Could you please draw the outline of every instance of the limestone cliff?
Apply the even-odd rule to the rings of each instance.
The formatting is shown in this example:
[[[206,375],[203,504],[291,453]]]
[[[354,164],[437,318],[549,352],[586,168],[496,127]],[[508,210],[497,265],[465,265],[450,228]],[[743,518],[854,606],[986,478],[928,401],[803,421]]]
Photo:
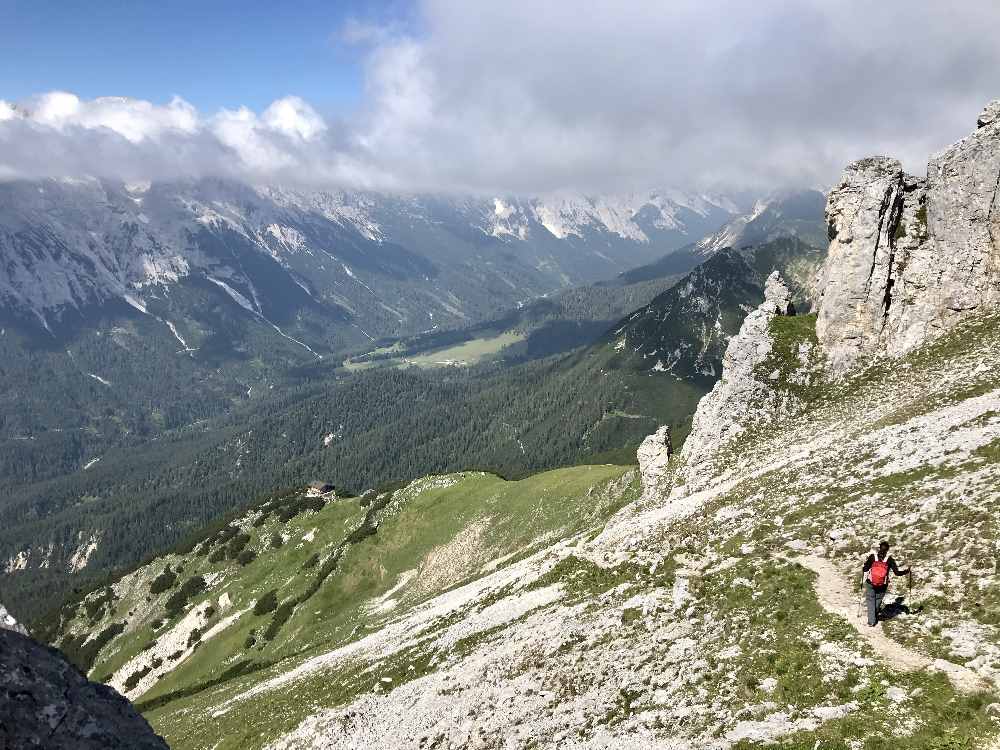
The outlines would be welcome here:
[[[1000,213],[997,206],[1000,177],[1000,100],[989,105],[977,120],[978,130],[929,160],[926,180],[905,174],[899,162],[885,157],[865,158],[847,167],[838,186],[830,192],[826,209],[831,245],[818,285],[822,293],[818,309],[817,334],[834,372],[842,373],[866,356],[885,354],[895,358],[950,329],[973,312],[1000,303]]]

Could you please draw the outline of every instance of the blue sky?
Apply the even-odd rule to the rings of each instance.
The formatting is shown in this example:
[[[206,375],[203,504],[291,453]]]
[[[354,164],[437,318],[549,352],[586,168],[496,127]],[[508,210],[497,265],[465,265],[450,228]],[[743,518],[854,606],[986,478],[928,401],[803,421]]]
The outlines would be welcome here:
[[[163,103],[176,93],[203,111],[243,105],[260,110],[273,100],[293,93],[306,99],[322,112],[344,112],[357,104],[362,84],[361,49],[340,41],[338,32],[349,19],[398,23],[397,6],[387,3],[368,3],[357,0],[326,2],[315,0],[279,3],[256,0],[132,2],[105,0],[59,2],[0,0],[0,98],[16,101],[50,90],[67,90],[85,98],[107,95],[129,96]]]
[[[850,161],[877,153],[898,156],[915,175],[925,170],[927,156],[968,133],[984,104],[999,96],[1000,47],[986,30],[1000,28],[1000,2],[943,3],[938,0],[753,0],[352,0],[279,2],[255,0],[0,0],[0,179],[102,175],[132,180],[219,176],[264,182],[377,189],[532,194],[567,190],[601,192],[679,186],[758,188],[830,185]]]

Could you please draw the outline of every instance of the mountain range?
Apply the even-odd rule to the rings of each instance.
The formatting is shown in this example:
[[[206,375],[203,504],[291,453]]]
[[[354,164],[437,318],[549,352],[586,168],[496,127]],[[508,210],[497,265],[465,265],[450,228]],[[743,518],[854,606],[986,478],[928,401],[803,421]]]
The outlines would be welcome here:
[[[568,289],[525,302],[501,317],[453,330],[440,330],[372,343],[341,367],[340,357],[320,358],[275,331],[258,311],[235,303],[226,288],[248,301],[254,294],[240,281],[223,282],[222,271],[130,291],[131,302],[63,309],[64,318],[81,315],[70,331],[9,326],[0,337],[6,382],[0,465],[5,482],[0,496],[9,524],[0,534],[0,552],[8,602],[34,615],[71,587],[85,585],[180,539],[260,495],[295,484],[304,476],[323,477],[353,492],[434,472],[478,466],[512,477],[593,457],[627,461],[642,438],[664,420],[674,425],[680,442],[698,400],[717,378],[725,345],[763,288],[763,277],[775,266],[794,277],[796,264],[815,270],[822,253],[798,240],[788,239],[744,250],[687,254],[681,272],[644,281]],[[647,302],[643,317],[656,320],[669,344],[690,353],[667,369],[630,348],[624,353],[607,331],[640,326],[630,311]],[[234,258],[274,259],[246,246]],[[472,351],[489,353],[475,366]],[[465,366],[438,367],[461,357]],[[493,240],[498,243],[524,244],[524,239]]]
[[[144,314],[160,314],[182,347],[201,339],[172,293],[178,286],[195,285],[267,322],[300,334],[306,347],[330,352],[374,337],[411,333],[478,320],[540,293],[606,278],[623,269],[653,259],[704,235],[740,211],[732,200],[668,191],[639,195],[592,197],[576,195],[545,199],[481,198],[300,191],[212,180],[183,183],[115,183],[93,179],[3,183],[0,187],[0,308],[55,333],[94,306],[118,301]],[[334,333],[310,330],[298,316],[348,325]]]

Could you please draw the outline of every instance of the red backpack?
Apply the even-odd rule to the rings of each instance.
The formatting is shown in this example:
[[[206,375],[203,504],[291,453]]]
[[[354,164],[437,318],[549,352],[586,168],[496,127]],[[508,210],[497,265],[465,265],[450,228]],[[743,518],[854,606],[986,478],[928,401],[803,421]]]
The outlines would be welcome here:
[[[876,559],[871,565],[869,577],[872,586],[879,587],[886,585],[889,573],[889,566],[887,561]]]

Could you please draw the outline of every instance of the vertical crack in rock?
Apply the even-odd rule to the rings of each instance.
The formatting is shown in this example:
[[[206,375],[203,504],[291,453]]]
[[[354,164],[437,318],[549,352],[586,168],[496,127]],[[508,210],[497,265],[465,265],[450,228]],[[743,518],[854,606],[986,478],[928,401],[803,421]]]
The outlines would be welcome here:
[[[896,193],[896,198],[890,208],[889,223],[887,234],[889,254],[887,265],[887,273],[882,303],[882,316],[879,330],[880,334],[884,331],[889,320],[889,313],[892,302],[892,297],[896,279],[896,251],[897,247],[896,234],[901,222],[904,208],[905,196],[905,188]]]
[[[1000,170],[998,170],[997,177],[994,183],[993,193],[987,217],[987,225],[991,246],[989,249],[989,266],[995,276],[1000,277],[1000,239],[997,235],[993,217],[997,202],[997,197],[1000,192]]]

